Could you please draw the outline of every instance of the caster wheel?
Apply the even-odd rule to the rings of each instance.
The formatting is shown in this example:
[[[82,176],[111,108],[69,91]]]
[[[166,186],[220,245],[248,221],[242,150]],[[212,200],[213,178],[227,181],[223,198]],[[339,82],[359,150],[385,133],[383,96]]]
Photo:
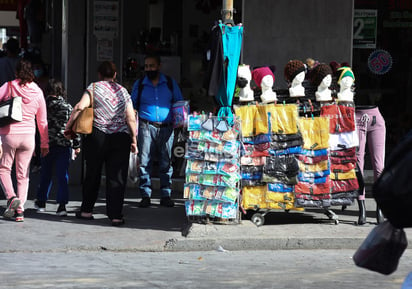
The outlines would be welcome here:
[[[257,227],[258,225],[258,227],[263,225],[264,223],[264,217],[263,215],[259,213],[254,213],[256,214],[252,215],[251,220]]]
[[[339,224],[339,220],[335,219],[334,221],[335,225],[338,225]]]
[[[288,209],[286,209],[285,212],[288,213],[291,211]]]

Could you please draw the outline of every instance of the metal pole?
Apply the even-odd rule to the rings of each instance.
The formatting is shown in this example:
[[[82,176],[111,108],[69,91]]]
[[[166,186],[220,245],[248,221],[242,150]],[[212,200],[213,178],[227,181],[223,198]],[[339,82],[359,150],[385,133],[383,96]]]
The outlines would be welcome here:
[[[222,12],[221,10],[222,16],[222,21],[233,20],[233,0],[222,0]]]

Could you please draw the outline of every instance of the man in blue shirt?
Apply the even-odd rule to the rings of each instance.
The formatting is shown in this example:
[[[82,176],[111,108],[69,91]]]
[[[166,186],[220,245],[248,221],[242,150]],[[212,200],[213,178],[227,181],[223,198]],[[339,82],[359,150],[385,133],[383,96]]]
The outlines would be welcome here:
[[[160,205],[168,207],[173,207],[175,203],[171,199],[171,188],[173,169],[171,162],[171,154],[174,138],[174,132],[172,124],[172,106],[174,102],[183,99],[179,86],[174,80],[160,72],[161,62],[159,55],[147,55],[145,58],[145,71],[146,75],[143,79],[137,80],[134,84],[131,95],[135,109],[137,110],[139,119],[138,145],[140,161],[139,182],[139,189],[142,199],[139,205],[142,208],[151,206],[151,174],[153,159],[156,154],[159,163],[160,189]]]

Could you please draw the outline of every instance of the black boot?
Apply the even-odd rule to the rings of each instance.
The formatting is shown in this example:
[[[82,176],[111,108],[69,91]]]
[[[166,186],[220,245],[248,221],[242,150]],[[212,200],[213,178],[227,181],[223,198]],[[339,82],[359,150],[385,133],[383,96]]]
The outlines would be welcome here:
[[[380,208],[378,207],[380,206],[377,206],[376,211],[376,215],[377,223],[380,224],[384,222],[384,217],[382,212]]]
[[[357,225],[364,225],[366,222],[366,215],[365,200],[358,200],[359,213],[359,217],[358,220]]]

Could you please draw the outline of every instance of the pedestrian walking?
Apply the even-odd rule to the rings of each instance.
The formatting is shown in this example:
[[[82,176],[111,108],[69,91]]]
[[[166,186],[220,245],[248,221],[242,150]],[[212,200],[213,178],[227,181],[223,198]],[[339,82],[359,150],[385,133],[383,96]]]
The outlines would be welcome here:
[[[183,99],[180,89],[175,80],[160,72],[161,64],[160,56],[153,54],[145,56],[145,77],[136,81],[133,86],[132,97],[134,106],[138,113],[139,120],[138,139],[140,166],[139,175],[139,189],[142,199],[139,205],[141,208],[150,207],[152,190],[151,185],[151,178],[152,166],[155,156],[157,156],[159,163],[161,206],[173,207],[174,203],[171,197],[171,189],[173,169],[171,162],[171,154],[174,138],[174,132],[172,124],[172,107],[173,103]]]
[[[103,167],[105,167],[106,177],[106,207],[107,215],[114,227],[124,224],[122,211],[127,180],[130,152],[137,153],[136,134],[136,121],[135,114],[130,96],[126,89],[115,81],[116,77],[116,67],[114,63],[105,60],[98,68],[99,81],[90,84],[80,100],[75,106],[66,127],[65,136],[73,135],[72,128],[74,122],[82,111],[93,103],[94,116],[92,133],[84,137],[84,149],[86,165],[86,172],[83,185],[81,210],[75,214],[77,218],[89,220],[93,219],[93,209],[97,199],[100,187]]]
[[[3,155],[0,161],[0,181],[7,200],[7,206],[3,216],[9,219],[15,217],[16,221],[20,222],[24,221],[24,205],[27,199],[29,180],[29,174],[28,170],[35,145],[35,139],[36,123],[39,130],[41,143],[41,155],[44,156],[49,152],[48,135],[47,110],[44,96],[42,91],[34,81],[34,76],[30,61],[21,59],[16,66],[16,79],[10,82],[7,82],[0,87],[0,102],[10,98],[9,91],[11,89],[13,96],[22,96],[22,121],[9,124],[0,128],[0,135],[2,142]],[[14,190],[11,174],[13,163],[15,164],[16,177],[17,181],[17,191]]]
[[[59,205],[56,214],[59,216],[67,216],[66,204],[69,202],[69,194],[68,183],[69,175],[68,171],[70,162],[72,158],[72,148],[76,157],[80,152],[80,136],[78,135],[72,140],[65,138],[64,131],[72,111],[72,106],[68,103],[65,89],[62,82],[55,79],[50,79],[46,90],[47,94],[46,100],[49,141],[49,152],[46,156],[41,158],[41,168],[40,181],[37,192],[37,198],[35,202],[35,207],[39,213],[45,211],[46,205],[52,186],[53,167],[54,168],[58,183],[56,201]]]

